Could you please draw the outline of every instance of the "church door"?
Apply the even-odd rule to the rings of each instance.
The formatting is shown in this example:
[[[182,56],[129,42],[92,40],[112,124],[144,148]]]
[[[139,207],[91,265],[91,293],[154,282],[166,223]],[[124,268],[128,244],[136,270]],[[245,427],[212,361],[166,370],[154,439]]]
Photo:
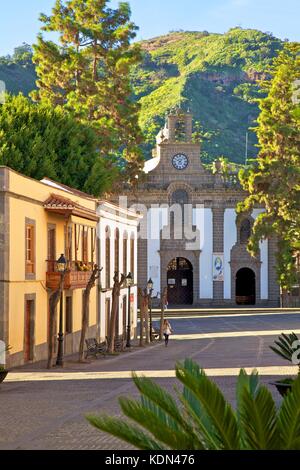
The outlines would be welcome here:
[[[168,295],[168,304],[173,305],[193,304],[193,268],[191,264],[186,258],[179,258],[175,258],[169,263],[167,271]]]
[[[256,285],[255,273],[251,269],[247,268],[242,268],[237,272],[236,277],[236,303],[239,305],[255,305],[256,301],[256,294],[255,283]]]

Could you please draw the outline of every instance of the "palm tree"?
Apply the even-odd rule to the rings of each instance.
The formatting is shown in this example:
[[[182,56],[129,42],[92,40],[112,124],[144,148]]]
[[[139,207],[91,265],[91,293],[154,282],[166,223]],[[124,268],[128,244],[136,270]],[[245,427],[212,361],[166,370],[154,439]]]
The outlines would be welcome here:
[[[139,377],[133,372],[133,380],[141,395],[140,400],[125,398],[118,399],[124,415],[135,423],[131,423],[128,419],[111,417],[106,415],[96,416],[91,415],[86,417],[92,425],[133,445],[138,449],[149,450],[217,450],[236,449],[247,450],[270,449],[300,449],[300,377],[295,381],[291,392],[283,400],[278,411],[270,392],[265,386],[259,384],[257,371],[248,376],[242,368],[237,381],[237,407],[236,412],[229,404],[216,384],[206,376],[205,371],[188,358],[183,364],[176,364],[176,376],[183,386],[182,393],[176,389],[177,401],[165,390],[148,378]]]

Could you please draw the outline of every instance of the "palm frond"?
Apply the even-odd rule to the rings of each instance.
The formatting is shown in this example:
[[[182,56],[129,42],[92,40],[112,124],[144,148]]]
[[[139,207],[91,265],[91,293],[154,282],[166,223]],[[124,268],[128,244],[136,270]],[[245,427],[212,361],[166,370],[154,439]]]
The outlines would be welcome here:
[[[215,450],[219,448],[219,441],[216,435],[216,431],[212,422],[198,398],[194,394],[188,387],[184,386],[182,393],[176,393],[183,406],[186,414],[194,424],[195,430],[207,450]],[[196,363],[189,359],[184,360],[184,367],[189,370],[196,380],[200,380],[202,375],[206,374]]]
[[[282,333],[275,342],[274,342],[276,346],[270,346],[270,349],[278,355],[284,359],[290,362],[292,362],[292,357],[295,351],[296,350],[292,347],[294,342],[300,340],[294,332],[289,334]]]
[[[280,441],[277,425],[277,415],[276,408],[271,392],[264,386],[255,384],[256,380],[255,378],[251,388],[247,382],[243,374],[239,378],[243,383],[238,385],[239,390],[238,409],[239,423],[241,430],[243,448],[251,450],[254,449],[278,449]],[[253,388],[254,384],[257,387]]]
[[[202,448],[194,442],[192,435],[191,436],[178,426],[176,422],[155,405],[146,402],[140,403],[138,401],[123,398],[119,401],[124,414],[147,430],[160,442],[166,445],[166,448],[178,450],[192,450]]]
[[[300,377],[299,375],[295,381],[294,381],[291,392],[286,395],[283,401],[279,412],[278,419],[278,423],[281,436],[282,440],[282,447],[286,449],[295,450],[300,450]]]
[[[214,382],[209,379],[204,373],[197,377],[192,370],[179,363],[176,366],[176,376],[195,396],[200,402],[206,414],[209,418],[215,430],[214,434],[214,438],[218,441],[219,449],[239,449],[240,445],[240,440],[238,427],[235,413],[229,403],[227,403],[222,393]]]
[[[173,429],[184,433],[189,436],[189,447],[198,449],[203,447],[197,435],[194,431],[193,426],[185,418],[181,409],[179,409],[177,404],[173,398],[172,395],[148,378],[142,377],[138,377],[137,374],[133,373],[133,378],[134,382],[141,394],[141,398],[143,406],[152,412],[156,414],[161,423],[165,425],[172,423]]]
[[[160,443],[153,439],[147,434],[145,433],[138,427],[126,422],[125,420],[104,415],[98,416],[89,415],[85,418],[95,427],[100,430],[110,434],[122,440],[131,444],[135,447],[142,450],[165,450],[166,448]]]

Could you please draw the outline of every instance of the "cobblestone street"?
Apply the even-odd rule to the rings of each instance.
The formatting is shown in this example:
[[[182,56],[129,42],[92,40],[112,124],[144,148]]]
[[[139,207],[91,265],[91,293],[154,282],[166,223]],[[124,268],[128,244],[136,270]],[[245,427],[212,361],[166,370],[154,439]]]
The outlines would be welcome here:
[[[85,414],[105,412],[111,414],[119,414],[118,397],[122,395],[137,395],[129,375],[132,370],[143,372],[171,390],[175,382],[174,373],[174,363],[189,356],[202,365],[220,386],[229,400],[234,404],[236,376],[240,367],[259,368],[262,381],[268,384],[277,376],[296,373],[296,368],[288,365],[270,350],[269,346],[281,331],[300,333],[299,313],[281,314],[219,315],[212,317],[198,317],[172,318],[171,323],[175,334],[171,338],[168,349],[160,342],[149,347],[140,349],[136,347],[131,351],[116,357],[99,358],[87,364],[78,364],[69,360],[63,370],[55,368],[51,372],[34,365],[12,370],[0,388],[0,449],[130,449],[130,446],[108,435],[96,431],[85,419]],[[270,386],[275,398],[278,403],[280,398],[274,387]]]

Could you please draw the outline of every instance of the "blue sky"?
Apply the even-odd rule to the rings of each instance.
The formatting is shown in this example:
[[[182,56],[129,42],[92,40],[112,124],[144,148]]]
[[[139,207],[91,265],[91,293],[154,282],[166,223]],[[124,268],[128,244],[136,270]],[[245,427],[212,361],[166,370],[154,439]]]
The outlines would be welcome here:
[[[133,20],[140,28],[137,39],[146,39],[178,29],[197,31],[206,30],[210,32],[222,33],[234,26],[240,26],[244,28],[253,28],[271,32],[282,39],[288,38],[289,40],[300,41],[300,0],[130,0]],[[33,43],[39,30],[38,16],[41,11],[49,13],[55,0],[0,0],[0,56],[12,52],[14,48],[24,42]],[[111,6],[117,5],[118,0],[111,0]]]

